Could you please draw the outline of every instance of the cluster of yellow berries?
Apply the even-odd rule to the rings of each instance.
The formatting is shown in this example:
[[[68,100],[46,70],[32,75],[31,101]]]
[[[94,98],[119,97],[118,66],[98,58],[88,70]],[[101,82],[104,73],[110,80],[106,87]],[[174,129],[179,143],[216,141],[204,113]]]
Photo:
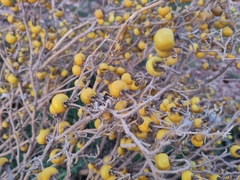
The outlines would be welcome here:
[[[235,0],[230,1],[224,0],[213,1],[201,0],[196,1],[186,0],[153,1],[145,0],[78,1],[15,0],[0,0],[1,6],[0,18],[3,24],[0,33],[1,42],[0,63],[0,179],[28,179],[34,177],[38,180],[48,180],[62,178],[68,179],[71,173],[76,177],[83,172],[78,170],[83,168],[88,179],[102,179],[106,180],[125,179],[143,180],[154,179],[180,179],[184,180],[203,179],[215,180],[224,179],[240,179],[239,172],[240,145],[238,140],[240,103],[236,100],[239,95],[237,80],[239,76],[240,62],[238,57],[240,53],[239,38],[239,7],[235,5]]]

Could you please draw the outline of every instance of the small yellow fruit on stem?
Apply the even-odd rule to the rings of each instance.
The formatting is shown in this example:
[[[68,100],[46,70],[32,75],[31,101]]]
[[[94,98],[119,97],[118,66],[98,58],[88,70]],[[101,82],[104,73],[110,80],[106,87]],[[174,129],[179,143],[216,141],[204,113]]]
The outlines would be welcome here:
[[[240,145],[232,145],[230,148],[230,153],[233,157],[238,158],[240,158]]]
[[[157,49],[161,51],[171,51],[173,48],[175,43],[174,42],[174,35],[172,30],[168,28],[161,28],[163,29],[158,30],[154,36],[154,44]]]
[[[159,57],[155,56],[153,57],[152,57],[149,59],[148,60],[146,64],[146,69],[148,73],[152,76],[161,76],[163,73],[163,68],[157,66],[163,64],[163,59]]]
[[[168,155],[164,153],[159,153],[161,154],[158,154],[154,157],[155,163],[156,168],[160,170],[169,170],[171,166],[170,164],[170,160]]]

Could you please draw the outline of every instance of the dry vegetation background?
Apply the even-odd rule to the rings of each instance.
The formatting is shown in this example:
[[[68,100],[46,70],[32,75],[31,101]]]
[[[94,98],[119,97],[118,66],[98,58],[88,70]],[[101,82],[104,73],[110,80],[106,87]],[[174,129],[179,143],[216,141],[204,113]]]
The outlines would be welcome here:
[[[94,1],[78,0],[1,0],[0,15],[0,128],[0,179],[9,180],[17,179],[22,180],[34,179],[39,180],[68,179],[145,180],[149,179],[220,180],[240,179],[240,138],[239,134],[240,114],[240,43],[240,14],[240,3],[236,0],[159,0],[155,1],[145,0],[100,0]]]

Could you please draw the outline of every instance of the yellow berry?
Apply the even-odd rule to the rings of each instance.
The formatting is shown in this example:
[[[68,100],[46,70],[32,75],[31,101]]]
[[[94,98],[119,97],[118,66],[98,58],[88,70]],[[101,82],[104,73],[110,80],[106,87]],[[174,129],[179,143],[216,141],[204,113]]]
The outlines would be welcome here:
[[[73,65],[72,68],[72,73],[76,76],[80,76],[82,71],[81,67],[78,65]]]
[[[13,3],[12,0],[1,0],[1,3],[2,5],[7,7],[12,6]]]
[[[56,168],[51,166],[51,167],[44,168],[42,171],[43,172],[41,172],[37,175],[36,180],[49,180],[55,178],[53,179],[57,179],[58,171]]]
[[[52,163],[58,165],[63,163],[66,157],[67,156],[62,153],[54,158],[53,157],[60,152],[61,152],[61,149],[55,148],[57,149],[52,150],[49,156],[49,158],[50,158]]]
[[[38,143],[42,145],[45,144],[46,144],[46,138],[49,133],[50,133],[50,129],[41,129],[39,132],[39,133],[36,139]]]
[[[60,94],[62,93],[55,95],[52,100],[52,104],[51,102],[52,107],[55,111],[57,113],[61,113],[65,112],[65,111],[67,108],[64,103],[68,100],[68,96],[64,94]]]
[[[66,121],[61,121],[60,123],[59,121],[58,128],[58,133],[61,134],[68,128],[70,127],[70,123]]]
[[[105,165],[103,165],[100,170],[100,174],[101,178],[105,180],[111,176],[110,171],[112,168],[112,166],[107,164]]]
[[[86,104],[90,104],[91,102],[91,98],[95,96],[96,95],[96,91],[90,88],[87,88],[83,90],[82,91],[80,95],[80,98],[83,103]]]
[[[142,132],[149,132],[150,130],[149,126],[152,121],[152,119],[151,118],[147,116],[142,116],[144,117],[140,117],[143,119],[143,122],[140,126],[139,124],[138,127]]]
[[[141,41],[138,43],[138,47],[140,50],[144,50],[146,45],[143,41]]]
[[[124,0],[123,3],[124,7],[129,8],[131,7],[133,3],[132,0]]]
[[[123,90],[128,90],[129,88],[127,84],[125,84],[127,83],[121,80],[117,80],[115,81],[111,84],[108,85],[108,88],[111,96],[113,96],[115,98],[120,98],[120,94],[122,91]]]
[[[130,73],[125,73],[121,76],[121,80],[125,82],[126,82],[127,85],[131,85],[132,83],[132,78]]]
[[[187,170],[183,172],[182,171],[181,179],[184,180],[192,180],[193,173],[191,171]]]
[[[159,140],[157,139],[161,139],[170,131],[166,129],[161,129],[159,130],[158,131],[156,135],[156,139]]]
[[[232,29],[227,26],[222,29],[222,34],[224,37],[228,37],[232,36],[233,32]]]
[[[10,44],[15,44],[17,42],[18,38],[12,33],[8,33],[6,36],[5,40]]]
[[[166,7],[159,7],[157,10],[159,14],[159,15],[163,16],[167,15],[170,11],[171,10],[169,6],[164,6]]]
[[[151,57],[151,58],[147,60],[146,67],[147,72],[152,76],[160,76],[163,74],[163,70],[162,72],[161,70],[157,68],[157,65],[162,63],[163,59],[162,61],[162,58],[155,56],[156,57]]]
[[[170,160],[168,155],[164,153],[159,153],[161,154],[158,154],[154,157],[155,163],[156,168],[160,170],[169,170],[171,166],[170,164]]]
[[[232,145],[230,148],[230,153],[233,157],[238,158],[240,158],[240,145]]]
[[[2,124],[3,129],[4,128],[8,128],[8,122],[7,121],[3,121]]]
[[[159,30],[158,30],[154,36],[154,44],[157,49],[161,51],[169,51],[173,49],[174,45],[174,35],[172,30],[168,28],[163,28]]]
[[[94,16],[98,19],[102,19],[103,17],[103,13],[101,9],[97,9],[94,13]]]
[[[81,65],[82,65],[84,58],[85,60],[85,55],[81,53],[79,53],[75,55],[74,58],[74,62],[75,64],[80,66]]]
[[[195,128],[199,128],[200,127],[202,123],[202,119],[198,118],[197,118],[195,119],[194,120],[194,126]]]

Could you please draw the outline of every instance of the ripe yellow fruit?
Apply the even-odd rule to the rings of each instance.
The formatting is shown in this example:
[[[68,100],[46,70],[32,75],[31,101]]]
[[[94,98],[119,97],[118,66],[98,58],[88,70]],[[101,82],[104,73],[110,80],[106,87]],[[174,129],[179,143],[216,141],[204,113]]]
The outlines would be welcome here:
[[[108,88],[111,96],[115,98],[120,98],[120,94],[122,90],[128,90],[129,88],[127,84],[125,84],[127,83],[121,80],[117,80],[112,83],[108,85]]]
[[[2,136],[3,141],[4,140],[7,140],[9,136],[7,135],[9,134],[4,133]]]
[[[91,102],[91,98],[95,96],[96,95],[96,91],[90,88],[87,88],[83,90],[82,91],[80,95],[80,98],[83,103],[86,104],[90,104]]]
[[[240,145],[232,145],[230,148],[230,153],[233,157],[238,158],[240,158]]]
[[[56,156],[58,157],[53,158],[54,156],[60,152],[61,152],[61,149],[55,148],[57,149],[52,150],[49,156],[49,158],[50,158],[52,163],[58,165],[63,163],[66,158],[66,155],[61,153],[61,155]],[[52,158],[54,159],[51,159]]]
[[[178,62],[178,58],[177,57],[173,58],[172,56],[169,56],[166,61],[167,65],[170,66],[174,65]]]
[[[5,40],[10,44],[15,44],[16,43],[18,39],[14,34],[10,32],[10,33],[7,34]]]
[[[103,165],[100,170],[100,174],[101,178],[105,180],[111,176],[110,171],[112,168],[112,166],[107,164],[105,165]]]
[[[94,126],[97,130],[99,128],[102,123],[100,119],[96,119],[94,122]]]
[[[121,100],[117,102],[114,107],[114,110],[119,111],[124,110],[126,108],[127,104],[128,104],[126,100]]]
[[[2,124],[3,129],[4,128],[8,128],[8,122],[7,121],[3,121]]]
[[[145,110],[146,106],[143,106],[143,107],[138,110],[138,111],[140,115],[141,116],[145,116],[146,114],[146,108]]]
[[[195,53],[196,58],[200,59],[204,57],[205,57],[206,53],[204,52],[199,51]]]
[[[18,6],[14,6],[10,9],[14,12],[18,12],[19,11],[19,7]]]
[[[23,144],[25,145],[20,146],[20,150],[23,152],[26,152],[28,149],[29,145],[27,144]]]
[[[203,141],[204,139],[204,135],[200,134],[195,134],[194,136],[194,140],[198,141],[199,142]]]
[[[195,54],[197,52],[198,48],[198,44],[197,43],[193,43],[193,46],[192,44],[190,45],[189,46],[189,50],[194,52]]]
[[[108,112],[104,112],[101,116],[103,120],[110,121],[112,120],[112,115]]]
[[[181,179],[184,180],[192,180],[193,173],[191,171],[187,170],[183,172],[182,171]]]
[[[168,13],[165,17],[166,20],[171,21],[172,19],[172,13],[170,13],[172,12]],[[174,33],[176,30],[172,28],[171,29]]]
[[[7,17],[7,21],[12,24],[13,23],[15,22],[15,16],[16,15],[12,14]]]
[[[132,78],[130,73],[125,73],[121,76],[121,80],[125,82],[126,82],[127,85],[131,85],[132,83]]]
[[[209,179],[210,180],[216,180],[221,179],[219,175],[215,174],[214,174],[210,176]]]
[[[131,7],[133,3],[132,0],[124,0],[123,3],[124,7],[129,8]]]
[[[160,118],[161,120],[160,115],[161,117],[160,113],[156,112],[152,112],[151,114],[150,112],[150,117],[153,121],[154,124],[159,125],[160,123]]]
[[[39,25],[35,25],[37,26],[32,25],[31,27],[30,25],[30,31],[35,34],[39,34],[42,30],[42,27]]]
[[[116,74],[120,76],[124,74],[126,71],[123,67],[117,67],[115,71]]]
[[[154,45],[154,47],[158,55],[159,56],[163,58],[165,58],[169,57],[172,53],[172,51],[162,51],[158,50]]]
[[[77,142],[77,138],[75,137],[73,132],[70,132],[68,135],[68,141],[71,145],[75,145]]]
[[[105,72],[109,70],[109,67],[107,63],[102,63],[100,64],[99,64],[98,68],[100,71],[101,72]]]
[[[6,81],[7,80],[10,84],[14,84],[13,85],[18,83],[18,78],[12,74],[8,74]]]
[[[16,25],[17,29],[21,31],[25,31],[26,29],[25,25],[23,24],[25,23],[20,22],[18,23],[16,23]]]
[[[168,155],[164,153],[159,153],[161,154],[158,154],[154,157],[155,163],[156,168],[160,170],[169,170],[171,166],[170,167],[170,163],[169,156]]]
[[[79,108],[77,114],[79,118],[82,117],[80,118],[86,117],[87,114],[85,110],[84,112],[82,108]]]
[[[134,28],[133,31],[134,35],[138,36],[139,34],[140,36],[140,32],[138,28]]]
[[[157,140],[160,139],[166,135],[169,131],[170,130],[165,129],[162,129],[158,130],[158,131],[156,135],[156,138]]]
[[[172,30],[168,28],[161,28],[163,29],[158,30],[154,36],[154,44],[157,49],[161,51],[171,51],[173,48],[175,43],[174,42],[174,35]]]
[[[63,11],[59,10],[58,10],[54,13],[56,17],[61,18],[63,15]]]
[[[195,104],[199,102],[200,102],[200,98],[196,96],[195,96],[191,98],[191,104]]]
[[[136,82],[137,81],[132,81],[132,84],[130,86],[130,90],[134,90],[133,91],[140,89],[138,88],[140,87],[135,84]]]
[[[167,15],[171,10],[169,6],[164,6],[166,7],[159,7],[157,10],[159,14],[159,15],[163,16],[163,17]]]
[[[65,112],[65,111],[67,108],[64,103],[68,100],[68,96],[64,94],[60,94],[62,93],[55,95],[52,100],[52,104],[51,102],[52,107],[55,111],[57,113],[61,113]]]
[[[221,29],[223,26],[220,22],[216,21],[214,23],[214,27],[217,29]]]
[[[55,110],[52,105],[52,103],[49,107],[49,112],[53,115],[57,114],[57,110],[56,112]]]
[[[72,73],[76,76],[80,76],[82,71],[81,67],[78,65],[73,65],[72,68]]]
[[[61,75],[62,77],[66,77],[68,75],[68,71],[66,70],[62,70]]]
[[[1,0],[1,4],[4,6],[8,7],[12,6],[13,3],[12,0]]]
[[[200,127],[202,123],[202,119],[198,118],[196,118],[195,120],[194,118],[194,123],[193,123],[195,128],[199,128]]]
[[[37,48],[36,49],[41,47],[42,46],[42,42],[38,40],[33,40],[32,43],[33,47]],[[38,54],[38,52],[35,53]]]
[[[235,65],[235,66],[239,71],[240,69],[240,62],[237,62]]]
[[[160,69],[156,66],[159,64],[161,65],[163,61],[163,59],[159,57],[155,56],[153,57],[152,57],[149,59],[148,60],[146,64],[146,69],[148,73],[152,76],[161,76],[163,73],[164,72],[160,70],[161,68]]]
[[[202,64],[202,69],[204,70],[208,70],[209,67],[209,63],[205,62]]]
[[[203,144],[203,138],[202,141],[199,141],[200,139],[198,136],[194,135],[191,137],[191,143],[196,147],[201,147]],[[197,138],[196,139],[196,137],[197,137]]]
[[[41,172],[37,175],[36,180],[48,180],[53,179],[54,176],[54,179],[57,179],[58,171],[56,168],[51,166],[51,167],[44,168],[42,172]]]
[[[222,29],[222,34],[224,37],[228,37],[232,36],[233,32],[232,29],[227,26]]]
[[[46,138],[49,133],[50,133],[50,129],[41,129],[39,132],[39,133],[36,139],[38,143],[42,145],[45,144],[46,144]]]
[[[70,127],[70,123],[66,121],[61,121],[60,123],[59,121],[58,128],[58,133],[61,134],[68,128]]]
[[[142,41],[141,40],[138,44],[138,48],[141,50],[144,50],[146,46],[146,44]]]
[[[94,13],[95,17],[98,19],[103,19],[103,15],[104,17],[102,10],[101,9],[97,9]]]
[[[143,119],[143,123],[140,125],[138,125],[139,130],[141,130],[143,132],[149,132],[150,130],[149,126],[152,121],[152,119],[151,118],[147,116],[142,116],[144,117],[140,117]]]
[[[173,112],[169,111],[168,114],[168,116],[167,116],[171,121],[176,123],[180,122],[183,118],[183,116],[178,113],[180,112]]]
[[[0,157],[0,167],[1,169],[4,165],[9,163],[8,159],[5,157]]]
[[[121,156],[125,155],[125,152],[124,147],[123,149],[120,145],[117,149],[117,153]]]
[[[95,32],[91,32],[87,34],[87,36],[90,40],[91,39],[95,38],[96,35]]]
[[[75,64],[80,66],[81,65],[82,65],[84,58],[85,60],[85,55],[81,53],[79,53],[75,55],[74,58],[74,62]]]

